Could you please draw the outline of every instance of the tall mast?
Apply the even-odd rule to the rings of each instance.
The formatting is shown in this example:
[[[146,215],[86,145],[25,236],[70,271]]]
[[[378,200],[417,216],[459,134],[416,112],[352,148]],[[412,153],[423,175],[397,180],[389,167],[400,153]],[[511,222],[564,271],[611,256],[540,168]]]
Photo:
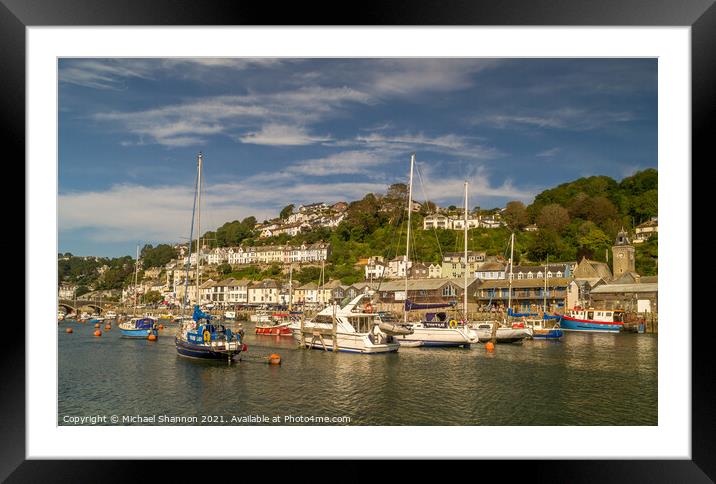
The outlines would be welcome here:
[[[407,322],[407,311],[405,307],[405,303],[408,299],[408,268],[409,256],[410,236],[411,224],[412,202],[412,190],[413,174],[415,158],[415,152],[411,156],[409,183],[408,201],[407,208],[408,211],[407,236],[405,264],[405,281],[404,312],[403,310],[404,318],[404,322]]]
[[[138,271],[139,249],[139,245],[138,243],[136,253],[135,268],[135,272],[134,295],[134,307],[133,316],[136,316],[137,305],[138,295]]]
[[[201,152],[198,153],[198,161],[197,198],[197,232],[196,230],[197,238],[197,258],[196,281],[196,304],[200,306],[200,294],[199,290],[200,286],[200,276],[201,254],[200,240],[201,200],[201,187],[202,179],[201,181],[203,156]]]
[[[468,181],[465,179],[464,186],[464,259],[465,263],[464,274],[464,297],[463,308],[465,323],[467,323],[467,319],[468,297],[467,293],[468,289],[468,214]]]
[[[548,261],[548,255],[547,257],[545,267],[544,289],[543,298],[543,313],[546,313],[546,309],[547,289],[547,281]]]
[[[290,264],[289,275],[289,294],[288,309],[290,313],[292,310],[292,263]]]
[[[514,232],[512,232],[511,237],[510,265],[509,281],[508,292],[508,311],[510,310],[511,306],[512,290],[513,268],[514,241]]]

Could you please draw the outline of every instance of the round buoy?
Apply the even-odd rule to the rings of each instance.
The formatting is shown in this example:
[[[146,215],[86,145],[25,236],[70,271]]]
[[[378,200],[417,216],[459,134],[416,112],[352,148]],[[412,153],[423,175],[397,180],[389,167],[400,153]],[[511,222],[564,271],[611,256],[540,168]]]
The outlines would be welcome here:
[[[274,365],[280,365],[281,363],[281,359],[280,355],[276,354],[271,354],[269,357],[269,364]]]
[[[73,333],[73,329],[71,327],[67,327],[69,328],[66,328],[66,333]]]
[[[98,323],[97,323],[93,326],[96,328],[100,328],[100,324]]]
[[[147,338],[150,341],[154,341],[158,338],[153,334],[149,334]]]
[[[160,330],[164,329],[164,328],[163,324],[159,324],[158,329]]]
[[[491,342],[487,342],[485,346],[486,350],[491,352],[492,351],[494,350],[494,344]]]
[[[111,329],[111,325],[110,324],[106,324],[108,325],[105,325],[105,330],[109,330]]]
[[[102,335],[102,332],[99,330],[98,330],[94,332],[94,336],[98,337]]]

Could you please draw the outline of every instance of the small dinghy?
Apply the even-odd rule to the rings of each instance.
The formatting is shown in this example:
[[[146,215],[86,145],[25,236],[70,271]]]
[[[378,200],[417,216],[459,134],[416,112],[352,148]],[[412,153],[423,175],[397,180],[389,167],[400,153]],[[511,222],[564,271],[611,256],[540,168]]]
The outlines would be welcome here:
[[[414,333],[413,329],[400,325],[382,321],[378,325],[381,331],[387,334],[392,335],[410,335]]]

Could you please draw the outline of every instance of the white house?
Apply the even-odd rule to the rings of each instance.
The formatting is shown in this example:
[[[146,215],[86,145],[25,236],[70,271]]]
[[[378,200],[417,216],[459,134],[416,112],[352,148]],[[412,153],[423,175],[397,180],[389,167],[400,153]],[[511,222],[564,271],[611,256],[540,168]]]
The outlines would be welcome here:
[[[413,262],[409,260],[406,260],[406,256],[399,256],[389,261],[388,266],[387,277],[394,278],[405,278],[408,268],[412,267]]]
[[[430,264],[428,267],[428,278],[441,278],[442,276],[442,269],[441,265],[437,264]]]
[[[267,278],[266,280],[255,282],[248,287],[248,304],[279,304],[279,286],[276,281]]]

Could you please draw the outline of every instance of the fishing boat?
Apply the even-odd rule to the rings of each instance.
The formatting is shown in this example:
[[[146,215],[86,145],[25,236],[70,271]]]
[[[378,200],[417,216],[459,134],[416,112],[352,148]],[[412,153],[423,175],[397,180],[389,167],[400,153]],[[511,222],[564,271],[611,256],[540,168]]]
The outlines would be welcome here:
[[[242,342],[243,336],[242,329],[235,333],[222,324],[212,322],[213,317],[200,309],[199,305],[195,303],[191,321],[183,320],[175,337],[175,344],[178,355],[190,358],[208,360],[222,360],[230,363],[243,351],[247,351],[247,346]],[[186,263],[185,286],[181,315],[183,316],[188,294],[189,266],[194,235],[194,223],[196,219],[196,230],[197,250],[199,250],[200,229],[202,173],[203,155],[199,153],[197,161],[197,176],[189,242],[189,256]],[[201,257],[197,257],[196,278],[196,301],[200,301]]]
[[[573,309],[569,310],[567,314],[561,316],[560,321],[560,326],[562,330],[567,331],[592,332],[605,333],[618,333],[623,329],[624,321],[624,310],[586,308],[576,307]]]
[[[471,344],[478,342],[478,335],[463,320],[451,319],[440,320],[433,318],[422,321],[409,323],[407,314],[411,310],[432,309],[452,306],[452,303],[418,304],[411,302],[408,298],[408,271],[406,270],[405,281],[405,299],[403,311],[403,326],[411,329],[412,333],[395,335],[396,341],[407,346],[444,347],[462,347],[469,348]],[[409,263],[410,250],[413,176],[415,158],[414,152],[411,156],[407,211],[408,215],[406,250],[406,269]],[[467,284],[464,290],[465,296],[465,314],[467,301]],[[465,199],[467,202],[467,183],[465,189]]]
[[[291,328],[292,324],[299,322],[301,313],[293,312],[288,313],[273,313],[267,322],[256,323],[255,332],[258,335],[286,336],[290,336],[294,333]]]
[[[118,324],[121,338],[140,339],[145,339],[152,335],[158,338],[158,327],[156,319],[149,317],[134,317],[127,321]]]
[[[314,317],[303,322],[303,333],[299,322],[292,325],[296,330],[293,334],[298,341],[303,341],[307,347],[312,349],[333,350],[333,329],[335,329],[337,351],[368,354],[397,352],[400,346],[396,340],[396,335],[390,333],[380,327],[381,320],[376,313],[366,311],[365,306],[360,305],[363,298],[370,297],[366,294],[360,294],[343,307],[335,302],[327,306]],[[308,343],[304,340],[311,338]]]

